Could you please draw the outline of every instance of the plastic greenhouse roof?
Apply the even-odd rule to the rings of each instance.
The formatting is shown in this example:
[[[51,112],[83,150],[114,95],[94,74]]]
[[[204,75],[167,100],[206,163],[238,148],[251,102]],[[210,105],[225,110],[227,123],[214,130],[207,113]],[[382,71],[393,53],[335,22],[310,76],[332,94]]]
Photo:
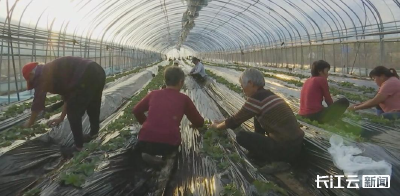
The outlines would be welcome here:
[[[400,15],[400,0],[216,0],[212,1],[202,0],[162,0],[158,1],[136,0],[0,0],[0,19],[6,25],[8,15],[14,25],[48,30],[52,32],[63,32],[91,39],[96,39],[123,45],[146,49],[164,53],[172,49],[181,47],[198,52],[221,51],[279,46],[284,43],[288,45],[337,42],[350,40],[377,39],[398,36],[399,30],[398,26]]]

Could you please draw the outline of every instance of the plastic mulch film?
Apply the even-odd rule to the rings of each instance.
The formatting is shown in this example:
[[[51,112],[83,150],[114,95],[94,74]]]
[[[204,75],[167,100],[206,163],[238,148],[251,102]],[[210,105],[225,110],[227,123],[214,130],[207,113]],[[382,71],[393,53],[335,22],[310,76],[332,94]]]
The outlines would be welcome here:
[[[72,134],[67,118],[58,127],[54,127],[48,132],[38,136],[28,141],[19,142],[19,144],[8,147],[4,154],[0,155],[0,192],[4,195],[14,195],[33,183],[45,174],[52,171],[56,165],[60,164],[61,161],[60,146],[73,146],[73,140]],[[100,120],[102,121],[118,110],[125,101],[131,97],[153,78],[153,73],[157,73],[158,67],[153,66],[126,79],[104,90],[102,100],[100,116]],[[90,129],[89,121],[86,113],[82,120],[84,133],[88,133]]]
[[[302,182],[304,187],[309,189],[313,193],[319,195],[337,195],[350,194],[373,195],[378,193],[385,195],[396,195],[400,193],[398,176],[400,175],[399,170],[400,160],[390,152],[383,148],[374,144],[368,143],[357,143],[353,141],[346,140],[347,145],[353,145],[359,147],[364,152],[360,155],[373,158],[372,159],[377,161],[384,160],[392,165],[391,189],[364,189],[357,191],[354,189],[330,189],[324,188],[318,189],[315,182],[317,175],[323,176],[336,175],[340,175],[344,173],[334,166],[330,154],[326,151],[330,146],[329,139],[332,134],[326,131],[304,123],[308,127],[302,127],[305,132],[304,152],[303,154],[304,158],[300,159],[302,161],[295,168],[295,176]],[[238,111],[244,103],[244,99],[223,85],[216,83],[211,83],[206,89],[210,96],[212,96],[214,100],[231,115],[235,113],[231,111]],[[247,126],[242,126],[250,131]],[[341,184],[345,184],[344,180]]]
[[[215,161],[201,153],[202,145],[202,135],[196,130],[189,127],[190,123],[185,117],[181,122],[182,142],[180,152],[177,156],[177,163],[172,156],[167,161],[166,166],[158,170],[146,166],[142,161],[134,146],[136,142],[135,136],[133,137],[130,145],[126,148],[108,157],[106,161],[102,162],[93,175],[88,178],[82,188],[78,189],[66,186],[60,186],[56,181],[44,182],[38,186],[41,190],[42,195],[98,195],[102,196],[111,195],[196,195],[200,196],[207,195],[219,195],[224,192],[222,185],[228,183],[234,184],[247,195],[254,195],[255,188],[251,184],[253,179],[265,180],[261,175],[257,175],[253,167],[249,166],[243,167],[231,162],[229,163],[233,166],[221,173],[218,172]],[[223,117],[217,106],[204,91],[197,86],[189,77],[186,81],[187,93],[194,101],[201,114],[207,118],[214,120]],[[134,127],[131,129],[138,131],[140,127]],[[271,191],[268,195],[276,195]],[[52,177],[51,179],[57,179],[57,177]],[[238,153],[242,150],[237,149]]]
[[[400,157],[400,146],[397,144],[400,139],[400,131],[399,133],[400,126],[396,124],[390,126],[379,124],[374,123],[365,118],[364,119],[356,120],[345,117],[342,120],[350,125],[351,125],[360,129],[361,137],[366,139],[370,142],[378,145],[383,147],[389,151],[397,157]],[[275,79],[265,78],[266,84],[266,88],[272,91],[276,94],[284,99],[289,105],[296,114],[299,110],[300,100],[300,88],[292,86],[294,88],[289,88],[281,84],[282,82]],[[222,77],[231,83],[235,84],[240,86],[238,79],[241,73],[235,70],[230,69],[221,67],[215,67],[207,66],[207,68],[216,74]]]
[[[238,154],[240,161],[234,160],[230,158],[226,159],[227,168],[222,169],[216,166],[216,161],[204,153],[203,138],[197,131],[189,128],[189,122],[185,119],[182,123],[182,147],[181,156],[178,169],[176,176],[180,176],[174,189],[175,195],[184,195],[188,193],[194,195],[213,195],[230,194],[223,191],[226,185],[233,185],[239,190],[241,194],[248,195],[261,195],[263,194],[276,195],[277,193],[270,189],[267,193],[260,193],[253,184],[254,181],[268,182],[247,159],[244,155],[243,149],[237,144],[232,130],[227,130],[227,137],[232,146],[224,146],[224,144],[214,144],[220,147],[224,155]],[[192,78],[187,78],[185,82],[187,89],[187,94],[194,102],[196,107],[204,118],[211,121],[225,118],[220,111],[218,105],[209,96],[205,91],[203,87],[198,85]],[[190,69],[185,66],[184,71],[188,72]]]
[[[41,195],[51,196],[62,195],[96,195],[100,196],[115,195],[161,195],[165,188],[170,176],[175,160],[174,158],[167,159],[167,165],[160,170],[153,169],[145,164],[142,160],[141,156],[135,149],[135,145],[137,142],[137,135],[141,127],[137,124],[123,129],[131,130],[132,136],[127,146],[105,155],[106,158],[99,163],[98,164],[95,172],[87,178],[81,188],[77,188],[70,185],[61,185],[59,181],[60,177],[60,173],[56,173],[48,177],[34,188],[40,189]],[[91,159],[91,156],[96,156],[96,150],[93,154],[89,155],[87,159]],[[108,143],[106,139],[102,144]],[[113,136],[109,135],[109,137],[117,137]]]
[[[9,128],[16,125],[20,124],[30,117],[30,108],[28,107],[21,113],[15,116],[4,119],[1,118],[4,113],[7,109],[16,105],[32,104],[33,99],[29,99],[27,100],[13,103],[13,104],[2,107],[0,107],[0,132],[5,131]],[[104,90],[105,89],[107,89],[125,80],[135,74],[131,74],[120,78],[116,80],[105,84]],[[61,107],[63,103],[62,101],[55,102],[57,103],[47,105],[45,110],[46,114],[48,112],[52,112]],[[48,94],[47,98],[55,97],[60,95],[54,95]],[[33,98],[34,89],[33,89],[31,94],[31,98]],[[40,118],[43,116],[44,112],[38,117]],[[28,91],[27,91],[23,93],[30,92]],[[143,70],[147,68],[142,69]]]

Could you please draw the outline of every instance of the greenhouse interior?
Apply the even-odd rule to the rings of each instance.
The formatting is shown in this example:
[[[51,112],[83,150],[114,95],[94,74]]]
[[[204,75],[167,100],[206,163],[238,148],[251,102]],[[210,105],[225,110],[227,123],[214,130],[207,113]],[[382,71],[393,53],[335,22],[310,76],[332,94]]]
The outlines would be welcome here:
[[[316,195],[332,196],[357,195],[400,195],[400,94],[400,81],[396,71],[400,71],[400,18],[400,0],[159,0],[0,0],[0,196],[111,195],[235,196]]]

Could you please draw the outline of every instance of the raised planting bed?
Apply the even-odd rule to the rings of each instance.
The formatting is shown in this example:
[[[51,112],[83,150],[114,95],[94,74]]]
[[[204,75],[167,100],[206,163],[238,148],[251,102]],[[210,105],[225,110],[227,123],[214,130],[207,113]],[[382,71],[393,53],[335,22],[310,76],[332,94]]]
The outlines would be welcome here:
[[[356,195],[368,192],[368,190],[360,190],[360,191],[349,189],[325,189],[327,188],[318,189],[314,186],[316,177],[318,175],[343,175],[343,172],[335,166],[328,152],[328,148],[330,147],[329,138],[332,134],[331,133],[319,128],[300,121],[302,128],[305,132],[304,149],[304,154],[298,164],[293,169],[293,177],[299,181],[302,185],[313,193],[317,195]],[[212,95],[218,104],[232,115],[239,110],[244,101],[239,102],[235,101],[235,96],[224,86],[220,84],[216,84],[206,89],[210,88],[210,95]],[[385,160],[391,163],[394,168],[400,167],[398,158],[384,149],[370,143],[358,143],[347,139],[350,138],[345,138],[349,143],[351,145],[356,145],[365,150],[364,155],[372,158],[375,160]],[[390,195],[387,193],[399,193],[398,187],[393,189],[386,191],[385,195]],[[395,169],[393,173],[394,177],[400,174]],[[243,126],[243,128],[247,128],[247,126]]]
[[[360,92],[362,94],[370,94],[376,92],[375,88],[364,86],[357,86],[349,82],[336,82],[332,80],[329,80],[329,82],[338,86],[338,87],[342,87],[345,89],[336,88],[334,87],[330,87],[331,91],[333,90],[332,94],[337,95],[344,95],[349,98],[348,99],[356,101],[363,101],[368,100],[368,97],[371,98],[374,96],[369,95],[365,96],[367,95],[354,94],[345,90],[352,89],[352,91],[356,90]],[[272,70],[263,68],[262,70],[269,72],[278,74],[282,74],[299,78],[299,80],[289,79],[280,77],[276,75],[273,75],[268,73],[264,73],[264,76],[270,78],[276,79],[287,83],[295,85],[297,87],[302,87],[303,84],[302,79],[310,77],[302,74],[290,73],[282,71]],[[218,64],[212,64],[212,66],[222,67],[236,70],[241,72],[245,70],[245,68],[237,66],[235,67]]]
[[[189,175],[191,179],[198,179],[200,175],[207,179],[213,179],[215,185],[207,195],[230,195],[233,191],[240,195],[253,195],[274,194],[285,195],[290,191],[286,191],[272,181],[266,180],[246,158],[242,149],[235,141],[235,133],[231,130],[225,130],[221,131],[208,129],[206,125],[202,128],[198,130],[203,133],[203,137],[197,137],[197,131],[193,134],[191,129],[182,129],[183,156],[190,160],[183,160],[183,162],[193,166],[194,168],[184,170],[181,174],[192,172],[196,174]],[[194,102],[200,113],[207,119],[206,124],[210,124],[210,121],[224,118],[220,111],[218,106],[205,90],[207,85],[203,87],[196,84],[192,78],[188,77],[185,83],[188,87],[187,93]],[[184,183],[178,187],[186,188],[197,184],[193,192],[202,195],[207,194],[201,191],[207,190],[207,184],[203,181],[199,180],[195,180],[188,184]],[[268,189],[260,190],[266,192],[260,192],[255,185],[257,181],[266,185],[271,185]],[[199,171],[204,171],[204,173],[197,173]]]
[[[103,144],[101,140],[92,141],[86,145],[85,150],[79,153],[71,160],[69,164],[64,167],[65,172],[62,172],[60,180],[66,184],[71,184],[68,180],[73,176],[79,176],[80,178],[84,178],[84,176],[88,176],[92,174],[95,166],[100,160],[104,159],[104,155],[90,160],[87,166],[90,166],[90,172],[88,173],[81,164],[82,160],[90,154],[100,150],[101,153],[103,153],[117,150],[127,145],[127,143],[132,136],[132,132],[125,128],[137,122],[132,112],[132,108],[141,100],[147,95],[148,91],[159,89],[163,82],[163,67],[159,67],[159,72],[144,89],[141,90],[139,94],[133,97],[128,105],[124,110],[123,114],[117,119],[111,123],[104,129],[102,131],[107,134],[119,132],[119,136],[113,138]],[[81,183],[72,184],[77,187],[80,187]],[[83,180],[78,182],[85,182]]]
[[[84,184],[95,172],[96,168],[100,167],[100,165],[106,161],[110,155],[117,152],[128,145],[134,136],[138,133],[139,127],[137,124],[133,126],[131,125],[137,123],[131,111],[133,106],[137,104],[142,98],[147,95],[148,91],[158,89],[163,83],[163,67],[159,66],[158,73],[147,85],[124,106],[122,111],[117,115],[113,121],[108,123],[104,128],[102,128],[97,139],[90,142],[84,145],[84,150],[75,154],[73,158],[63,166],[54,174],[52,174],[44,181],[37,186],[29,190],[24,190],[27,192],[37,189],[46,192],[51,195],[55,195],[64,191],[72,193],[77,192]],[[56,186],[57,188],[54,193],[47,192],[46,187],[50,187]],[[53,185],[58,182],[61,186]]]
[[[19,104],[15,104],[11,106],[8,107],[5,111],[0,114],[0,121],[3,121],[7,119],[12,118],[24,113],[27,110],[31,108],[32,102],[26,102]],[[46,98],[45,105],[47,106],[53,104],[57,102],[61,99],[61,96],[57,95],[56,96],[48,97]]]
[[[33,102],[30,101],[19,104],[15,104],[10,106],[3,112],[1,112],[0,117],[0,122],[9,118],[15,117],[23,113],[27,110],[31,108],[32,103]],[[142,67],[138,67],[132,70],[128,71],[122,73],[107,77],[106,80],[106,84],[109,83],[113,82],[116,80],[125,76],[139,72],[141,69],[150,67],[155,65],[159,63],[159,62]],[[59,95],[54,95],[56,96],[47,97],[46,100],[45,105],[47,106],[55,103],[61,101],[61,96]]]
[[[60,102],[61,98],[62,97],[58,95],[52,97],[46,98],[46,102],[47,106],[46,107],[46,111],[49,110],[48,112],[44,112],[43,114],[43,118],[46,119],[50,119],[52,116],[61,112],[63,108],[61,107],[63,102]],[[12,128],[2,132],[0,132],[0,147],[5,147],[11,145],[13,140],[9,140],[5,139],[7,134],[8,135],[15,135],[16,140],[24,139],[28,139],[25,134],[21,134],[21,130],[24,128],[16,126]],[[122,73],[117,75],[113,77],[113,80],[109,80],[108,83],[114,82],[118,79],[132,74],[137,73],[141,70],[154,66],[154,64],[152,64],[147,66],[135,68],[134,70]],[[18,124],[20,121],[24,120],[29,117],[29,114],[27,114],[13,121],[12,119],[5,121],[3,121],[4,125],[8,125],[7,126],[3,128],[6,129],[11,126]],[[32,103],[23,103],[24,107],[20,107],[16,105],[11,106],[5,113],[11,113],[8,111],[14,107],[17,107],[19,112],[22,111],[21,113],[25,111],[30,108]],[[37,121],[39,122],[41,120],[40,117]],[[13,114],[19,115],[14,112]],[[58,106],[53,108],[52,109],[53,106]],[[54,105],[49,105],[51,103]]]
[[[13,195],[23,190],[34,188],[36,182],[40,182],[42,177],[46,174],[52,172],[63,164],[60,152],[60,146],[73,146],[73,136],[67,118],[57,127],[53,127],[49,132],[30,140],[23,140],[14,143],[9,147],[1,149],[3,154],[0,157],[0,186],[3,193]],[[105,121],[122,107],[124,103],[151,81],[153,73],[157,73],[157,67],[154,66],[134,75],[103,91],[102,102],[100,116],[100,121]],[[82,122],[83,132],[88,134],[90,124],[87,115],[83,115]],[[81,171],[87,172],[90,165],[86,168],[77,168]],[[103,150],[114,149],[113,145]],[[116,135],[107,139],[112,140]],[[92,145],[88,148],[94,148]],[[117,139],[116,144],[119,144]],[[73,181],[75,179],[68,179]]]
[[[355,140],[359,141],[363,140],[361,136],[363,132],[362,125],[366,123],[359,121],[363,120],[367,120],[366,119],[370,122],[392,127],[392,129],[396,127],[396,122],[390,121],[378,116],[361,113],[362,114],[348,113],[344,113],[344,117],[357,122],[360,122],[359,125],[350,124],[342,121],[333,125],[327,125],[319,124],[316,122],[310,122],[309,120],[305,119],[299,117],[298,120],[305,121],[328,131],[341,135],[345,137],[349,137]],[[212,77],[218,82],[225,85],[230,89],[234,91],[239,94],[242,94],[242,90],[236,85],[231,83],[225,79],[207,70],[207,74]]]

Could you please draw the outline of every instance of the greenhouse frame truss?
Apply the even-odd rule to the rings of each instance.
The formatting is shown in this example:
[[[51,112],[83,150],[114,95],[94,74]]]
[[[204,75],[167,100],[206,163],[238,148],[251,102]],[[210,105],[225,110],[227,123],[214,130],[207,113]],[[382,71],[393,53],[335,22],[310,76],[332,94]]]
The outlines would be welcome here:
[[[121,1],[105,0],[97,1],[91,0],[77,1],[61,0],[56,3],[46,0],[0,0],[0,59],[1,93],[8,96],[25,88],[20,71],[25,63],[33,61],[48,62],[62,56],[78,56],[94,60],[113,73],[115,69],[122,70],[160,60],[170,50],[184,48],[204,60],[228,63],[307,69],[314,60],[324,59],[333,66],[333,71],[338,72],[366,76],[371,68],[380,65],[397,68],[400,62],[399,27],[400,0],[281,0],[230,0],[220,1],[198,0],[181,0],[140,1],[126,0]],[[56,14],[62,11],[64,4],[68,14]]]

